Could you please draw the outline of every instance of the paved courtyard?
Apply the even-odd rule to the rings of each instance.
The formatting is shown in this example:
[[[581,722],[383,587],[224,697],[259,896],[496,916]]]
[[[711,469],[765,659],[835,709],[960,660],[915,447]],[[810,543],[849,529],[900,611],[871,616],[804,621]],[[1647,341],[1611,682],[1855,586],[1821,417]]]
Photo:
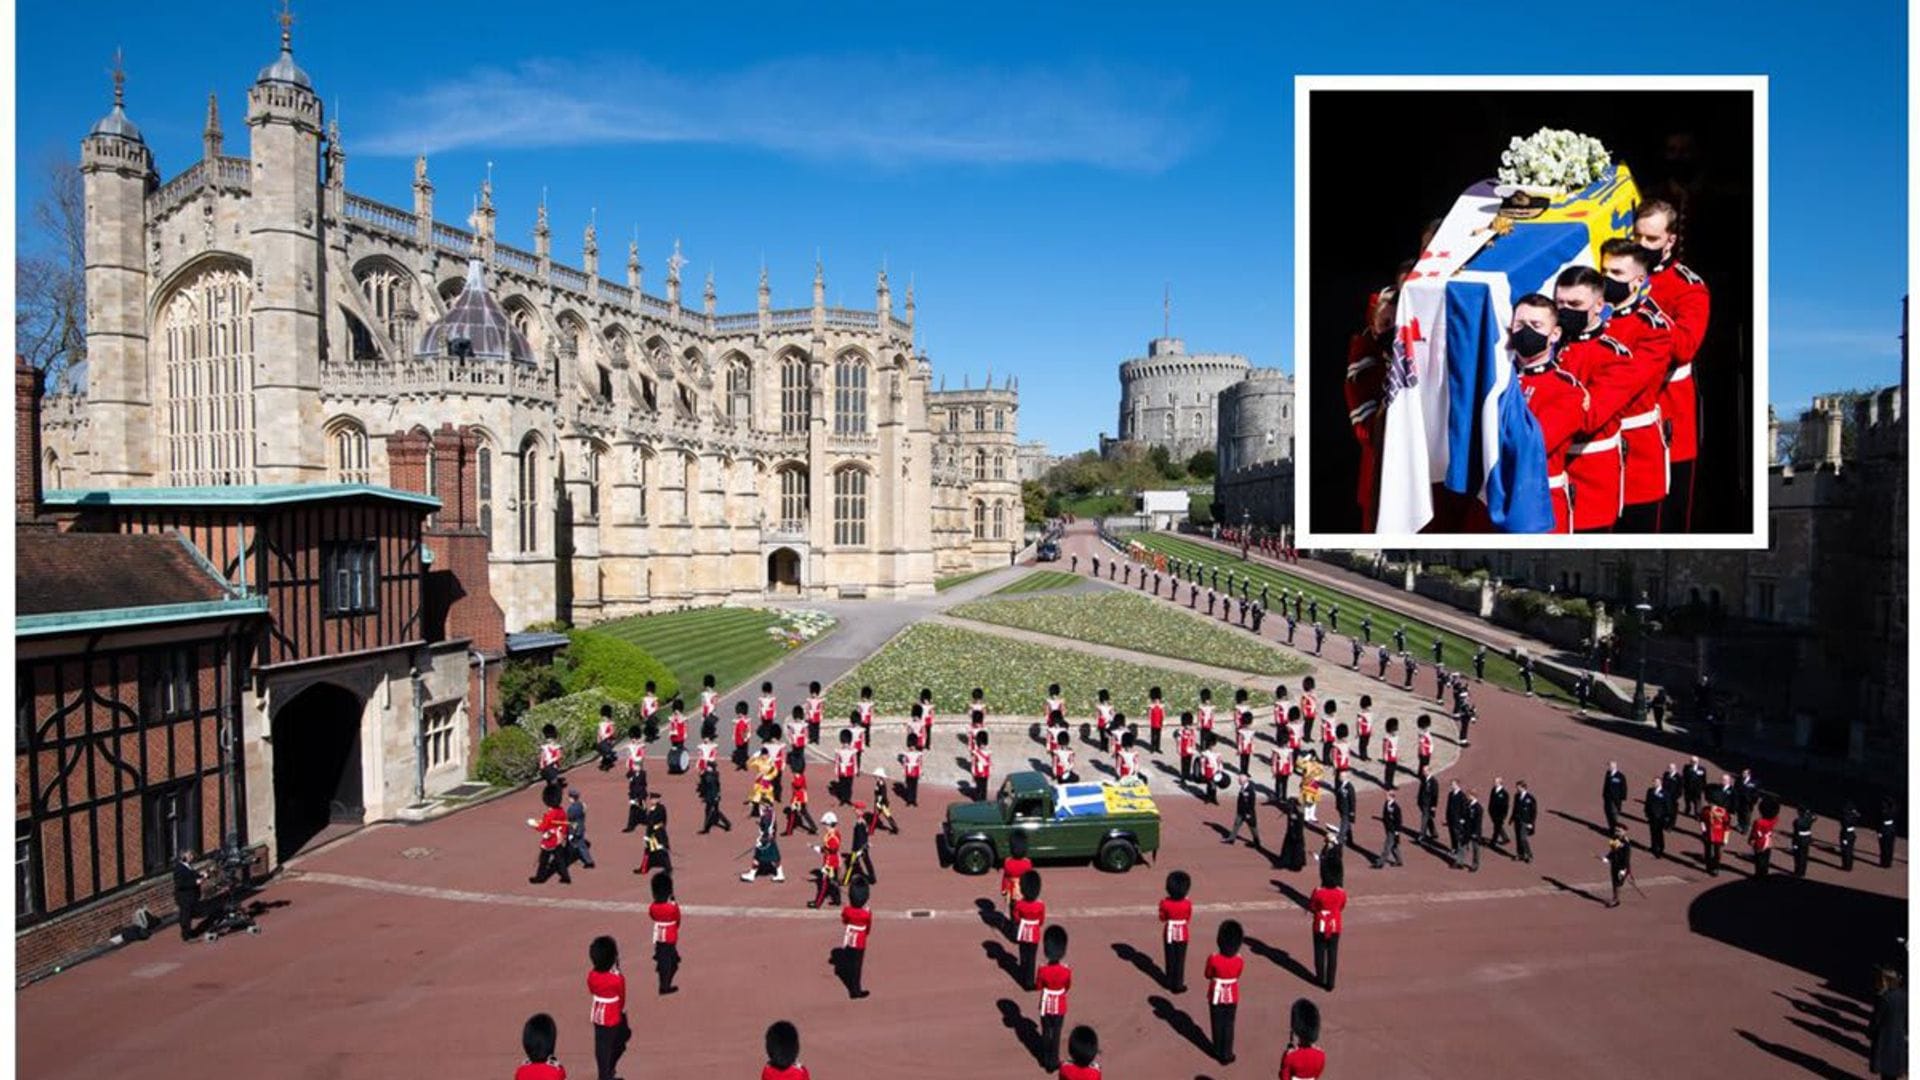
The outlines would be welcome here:
[[[734,832],[701,836],[692,777],[654,776],[669,805],[678,891],[686,912],[679,994],[653,995],[637,835],[620,834],[625,795],[619,774],[576,768],[568,779],[585,793],[599,869],[575,869],[573,885],[531,885],[537,791],[527,790],[423,825],[373,825],[302,859],[263,891],[262,934],[188,945],[171,935],[121,950],[28,988],[18,996],[19,1072],[38,1078],[264,1076],[322,1079],[511,1075],[525,1016],[547,1010],[561,1022],[560,1056],[574,1076],[593,1075],[584,978],[588,940],[611,932],[625,949],[636,1038],[621,1071],[630,1078],[755,1076],[765,1024],[782,1017],[798,1022],[815,1077],[1042,1075],[1020,1036],[1036,1004],[1009,976],[1010,946],[981,913],[997,878],[964,879],[937,865],[933,842],[943,805],[957,796],[958,727],[949,706],[920,809],[895,804],[903,832],[879,839],[867,1000],[850,1002],[826,963],[841,934],[834,914],[805,910],[812,855],[799,835],[783,843],[788,882],[740,883],[750,836],[738,810],[743,778],[722,766]],[[1696,839],[1677,837],[1665,862],[1636,853],[1639,892],[1606,910],[1598,788],[1606,761],[1618,760],[1629,777],[1635,840],[1647,837],[1635,807],[1650,775],[1685,754],[1628,729],[1591,725],[1536,700],[1484,688],[1471,749],[1440,740],[1443,772],[1484,792],[1494,775],[1531,782],[1543,811],[1532,865],[1489,849],[1474,874],[1406,842],[1404,869],[1375,871],[1349,856],[1350,911],[1336,992],[1310,987],[1311,948],[1303,902],[1314,873],[1276,871],[1267,851],[1220,843],[1232,800],[1210,807],[1155,776],[1165,823],[1156,864],[1116,878],[1082,866],[1043,867],[1050,920],[1069,928],[1075,981],[1069,1020],[1099,1029],[1108,1077],[1269,1077],[1276,1071],[1289,1003],[1302,994],[1322,1003],[1333,1075],[1410,1078],[1615,1076],[1621,1062],[1655,1062],[1676,1074],[1863,1076],[1868,967],[1905,931],[1905,844],[1892,871],[1875,867],[1869,830],[1852,874],[1838,871],[1827,818],[1809,879],[1751,882],[1743,856],[1712,879],[1701,870]],[[1190,986],[1221,918],[1239,917],[1251,936],[1236,1066],[1221,1068],[1204,1054],[1204,992],[1169,995],[1158,985],[1155,903],[1170,868],[1194,874],[1197,930]],[[911,608],[833,604],[841,629],[776,672],[782,686],[839,675],[905,625],[1005,583],[1015,568]],[[1389,703],[1403,694],[1321,663],[1320,682],[1347,708],[1362,688]],[[1359,844],[1378,847],[1380,787],[1362,768]],[[899,718],[883,718],[875,764],[889,763],[902,738]],[[995,745],[1019,742],[1032,718],[1001,718]],[[1277,848],[1281,822],[1263,807],[1263,840]],[[1409,824],[1417,823],[1409,780],[1400,791]],[[831,802],[815,765],[816,810]]]

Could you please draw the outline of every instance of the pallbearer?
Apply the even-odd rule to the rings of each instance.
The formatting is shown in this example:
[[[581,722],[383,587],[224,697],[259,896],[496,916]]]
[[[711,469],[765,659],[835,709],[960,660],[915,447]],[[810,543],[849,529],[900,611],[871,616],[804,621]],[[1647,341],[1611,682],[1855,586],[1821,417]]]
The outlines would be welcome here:
[[[1763,795],[1759,801],[1758,813],[1752,824],[1748,839],[1753,853],[1754,877],[1759,880],[1766,877],[1770,867],[1771,845],[1779,810],[1779,801],[1770,795]]]
[[[1416,744],[1417,758],[1417,775],[1423,779],[1431,776],[1431,764],[1433,753],[1433,745],[1431,733],[1431,718],[1423,713],[1415,720],[1418,731]]]
[[[1159,902],[1158,915],[1162,928],[1164,986],[1172,993],[1184,993],[1186,989],[1185,978],[1187,948],[1189,940],[1193,906],[1189,896],[1192,878],[1184,871],[1175,870],[1169,874],[1166,881],[1166,897]]]
[[[1791,843],[1794,869],[1793,873],[1796,878],[1805,878],[1812,838],[1813,830],[1816,818],[1810,808],[1802,807],[1792,822]]]
[[[1040,1024],[1045,1069],[1056,1072],[1060,1066],[1060,1041],[1068,1004],[1068,993],[1072,985],[1072,974],[1064,959],[1068,943],[1068,934],[1064,928],[1056,925],[1046,929],[1043,946],[1048,961],[1034,976],[1034,986],[1040,991]]]
[[[682,915],[673,891],[672,874],[662,872],[650,881],[653,902],[649,906],[649,915],[653,928],[654,957],[658,981],[658,993],[663,996],[678,992],[673,982],[681,961],[678,946]]]
[[[1239,954],[1244,941],[1244,931],[1239,921],[1228,919],[1221,924],[1217,933],[1216,952],[1208,957],[1203,971],[1209,985],[1209,1008],[1212,1045],[1216,1059],[1222,1064],[1232,1064],[1236,1059],[1234,1052],[1234,1028],[1240,996],[1239,984],[1246,962]]]

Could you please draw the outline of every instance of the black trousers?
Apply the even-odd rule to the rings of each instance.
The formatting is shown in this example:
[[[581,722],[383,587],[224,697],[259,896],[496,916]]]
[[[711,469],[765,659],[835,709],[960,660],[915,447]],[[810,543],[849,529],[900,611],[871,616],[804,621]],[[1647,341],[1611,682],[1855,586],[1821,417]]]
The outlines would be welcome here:
[[[1771,850],[1760,850],[1754,854],[1754,875],[1757,879],[1766,877],[1770,868]]]
[[[1514,834],[1517,857],[1524,862],[1532,862],[1531,830],[1527,827],[1516,825]]]
[[[1390,830],[1385,833],[1379,860],[1379,865],[1386,865],[1399,866],[1403,865],[1399,850],[1400,838],[1398,830]]]
[[[1036,971],[1038,946],[1036,942],[1018,942],[1017,946],[1019,955],[1019,979],[1021,987],[1030,992],[1034,990]]]
[[[623,831],[629,833],[634,831],[641,825],[644,814],[644,808],[640,800],[630,795],[628,815]],[[645,798],[643,794],[640,798]]]
[[[1365,760],[1369,759],[1369,745],[1371,737],[1371,732],[1359,736],[1358,745],[1358,755],[1361,759]]]
[[[654,946],[654,959],[658,980],[659,993],[664,994],[669,993],[681,961],[676,943],[656,942]]]
[[[745,771],[749,757],[747,744],[740,744],[735,746],[731,756],[732,763],[737,771]]]
[[[1879,867],[1884,868],[1892,868],[1896,833],[1884,831],[1879,834]]]
[[[1184,992],[1186,988],[1185,975],[1188,941],[1169,942],[1163,942],[1163,963],[1166,989],[1176,993]]]
[[[1385,762],[1382,786],[1386,788],[1393,788],[1399,766],[1396,759]]]
[[[1323,936],[1315,933],[1313,940],[1315,969],[1316,976],[1324,988],[1330,991],[1334,989],[1337,966],[1339,935]]]
[[[705,811],[701,833],[710,832],[714,827],[719,827],[726,831],[731,831],[731,822],[720,808],[720,803],[717,799],[704,803]]]
[[[624,1053],[631,1038],[631,1028],[624,1014],[618,1025],[594,1025],[594,1051],[598,1080],[615,1080],[617,1063]]]
[[[1617,532],[1633,534],[1648,534],[1661,532],[1661,514],[1662,504],[1657,501],[1640,504],[1629,504],[1622,509],[1616,528]]]
[[[1840,854],[1842,870],[1850,872],[1853,868],[1856,840],[1854,831],[1850,829],[1842,832],[1840,840]]]
[[[1679,533],[1689,531],[1691,523],[1692,488],[1696,461],[1669,461],[1669,492],[1661,508],[1661,531],[1668,533]]]
[[[1793,873],[1795,877],[1804,878],[1806,874],[1810,848],[1810,840],[1795,839],[1792,844],[1793,864]]]
[[[1722,845],[1716,844],[1708,840],[1705,844],[1704,859],[1708,873],[1712,876],[1716,874],[1719,867]]]
[[[1193,759],[1191,755],[1182,754],[1180,757],[1180,777],[1183,782],[1190,782],[1193,778],[1193,771],[1192,767]]]
[[[986,800],[986,792],[989,781],[987,777],[981,777],[975,776],[972,794],[973,801],[981,802]]]
[[[1150,730],[1150,740],[1149,744],[1150,752],[1157,754],[1161,752],[1161,744],[1162,728],[1153,726]]]
[[[917,798],[919,782],[919,776],[909,776],[904,779],[904,799],[908,806],[917,806]]]
[[[1048,1071],[1057,1071],[1060,1064],[1060,1049],[1065,1016],[1058,1014],[1050,1014],[1041,1016],[1040,1024],[1043,1052],[1046,1059],[1044,1064]]]
[[[1237,1011],[1237,1003],[1232,1004],[1210,1004],[1209,1008],[1212,1043],[1216,1060],[1225,1063],[1233,1059],[1234,1030]]]
[[[541,848],[536,873],[533,879],[533,883],[542,883],[556,874],[563,883],[571,883],[567,867],[565,848]]]
[[[1603,800],[1603,808],[1608,830],[1610,834],[1617,829],[1621,803],[1609,797]]]
[[[193,935],[193,923],[198,914],[199,902],[198,890],[190,892],[186,891],[175,891],[174,897],[178,914],[180,933],[183,941],[190,941]]]
[[[1664,837],[1664,828],[1658,825],[1651,825],[1650,830],[1650,850],[1655,859],[1664,857],[1665,844]]]
[[[830,901],[832,906],[841,906],[842,897],[839,881],[839,872],[823,867],[818,873],[818,886],[815,897],[810,906],[817,908],[824,906]]]
[[[1494,819],[1491,843],[1496,847],[1509,841],[1505,819]]]
[[[865,949],[848,947],[843,950],[843,968],[851,997],[859,997],[864,995],[863,980]]]

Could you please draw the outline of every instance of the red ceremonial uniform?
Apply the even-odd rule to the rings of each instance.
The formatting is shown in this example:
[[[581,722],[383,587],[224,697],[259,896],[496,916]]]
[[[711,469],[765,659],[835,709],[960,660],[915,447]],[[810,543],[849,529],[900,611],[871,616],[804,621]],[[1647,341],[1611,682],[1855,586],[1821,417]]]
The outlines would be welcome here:
[[[1035,984],[1040,994],[1040,1015],[1045,1016],[1066,1016],[1068,1009],[1068,993],[1072,984],[1071,970],[1066,964],[1050,963],[1040,967],[1035,976]]]
[[[790,801],[792,806],[797,808],[806,806],[809,802],[808,793],[807,776],[805,772],[796,772],[792,780]]]
[[[1272,767],[1277,786],[1283,786],[1293,773],[1292,754],[1276,750],[1271,756]]]
[[[1020,878],[1033,867],[1032,861],[1027,857],[1009,856],[1003,863],[1000,887],[1000,894],[1004,897],[1012,897]]]
[[[1210,704],[1201,704],[1195,714],[1201,731],[1212,731],[1214,722],[1214,706]]]
[[[789,740],[795,749],[804,749],[807,744],[808,734],[808,728],[804,719],[790,720],[787,726]]]
[[[1417,751],[1419,759],[1423,761],[1430,760],[1432,755],[1432,738],[1430,732],[1422,731],[1418,737]]]
[[[1318,1080],[1323,1075],[1326,1063],[1326,1053],[1317,1047],[1292,1047],[1283,1052],[1280,1070],[1280,1080]]]
[[[1244,958],[1237,956],[1228,957],[1216,953],[1209,956],[1204,967],[1204,976],[1209,982],[1209,1004],[1238,1004],[1240,998],[1238,984],[1244,968]]]
[[[1159,702],[1153,702],[1149,704],[1148,715],[1150,730],[1157,731],[1163,729],[1165,718],[1165,709],[1163,704]]]
[[[805,703],[805,716],[808,723],[816,728],[821,725],[823,717],[823,700],[815,696],[809,696]],[[867,719],[863,715],[863,722]]]
[[[1634,392],[1620,420],[1625,458],[1624,503],[1632,505],[1661,501],[1667,495],[1669,476],[1668,435],[1658,404],[1672,366],[1671,324],[1655,302],[1644,296],[1615,311],[1606,324],[1607,334],[1627,346],[1631,354]]]
[[[1568,477],[1569,457],[1576,437],[1586,425],[1591,396],[1575,376],[1551,360],[1520,368],[1520,379],[1523,395],[1543,434],[1548,485],[1553,504],[1556,533],[1571,533],[1574,527],[1576,498]]]
[[[1213,778],[1220,768],[1220,758],[1218,752],[1213,750],[1203,751],[1198,760],[1198,772],[1204,782],[1211,782]]]
[[[841,917],[845,928],[843,934],[843,947],[861,950],[866,950],[872,921],[872,912],[866,908],[859,908],[848,905],[842,909]]]
[[[643,719],[650,719],[657,713],[659,706],[659,699],[654,694],[646,694],[641,704],[641,711]]]
[[[1618,521],[1624,487],[1624,461],[1619,419],[1629,400],[1627,395],[1616,390],[1602,396],[1600,387],[1625,387],[1632,382],[1632,357],[1625,345],[1604,333],[1604,327],[1579,334],[1556,353],[1556,364],[1574,377],[1589,396],[1586,423],[1578,439],[1567,450],[1567,472],[1574,495],[1574,529],[1583,531],[1609,528]]]
[[[1158,916],[1163,925],[1163,940],[1168,943],[1186,942],[1189,938],[1193,903],[1188,899],[1161,898],[1158,907]]]
[[[1183,726],[1175,732],[1175,743],[1178,754],[1183,757],[1193,757],[1197,740],[1197,733],[1191,726]]]
[[[1723,806],[1713,805],[1707,809],[1705,824],[1708,840],[1713,844],[1722,846],[1725,842],[1728,829],[1729,814]]]
[[[1301,746],[1304,733],[1302,724],[1290,721],[1285,726],[1288,749],[1298,751]]]
[[[1364,331],[1350,338],[1345,381],[1345,399],[1354,436],[1359,448],[1360,467],[1356,493],[1357,503],[1362,513],[1362,530],[1370,531],[1375,525],[1380,447],[1383,433],[1385,384],[1390,361],[1390,340]]]
[[[652,902],[648,909],[649,917],[652,921],[652,941],[657,944],[677,945],[681,919],[681,911],[677,902],[672,901]]]
[[[717,759],[717,745],[704,740],[697,748],[697,771],[703,773],[714,767]]]
[[[587,987],[592,998],[591,1021],[594,1026],[618,1027],[624,1016],[626,997],[626,982],[623,975],[616,969],[608,972],[590,971],[587,976]]]
[[[970,753],[971,774],[977,780],[986,778],[990,775],[991,767],[991,755],[989,749],[983,746],[975,746]]]
[[[850,779],[855,776],[857,761],[857,751],[850,746],[843,746],[835,750],[836,764],[836,775],[842,779]]]
[[[1023,899],[1013,902],[1012,915],[1016,925],[1016,942],[1035,944],[1039,943],[1045,920],[1045,902],[1037,899]]]
[[[1383,760],[1397,763],[1397,739],[1392,733],[1382,735],[1382,748]]]
[[[628,749],[626,775],[630,778],[644,769],[647,755],[647,748],[644,742],[637,741],[630,743]]]
[[[750,737],[750,723],[746,715],[736,716],[733,729],[733,742],[736,747],[741,747],[747,745]]]
[[[1756,818],[1752,824],[1748,839],[1752,850],[1757,853],[1770,849],[1772,839],[1776,826],[1775,820],[1768,818]]]
[[[905,777],[909,779],[918,779],[921,775],[924,752],[917,750],[908,750],[902,754],[901,758]]]
[[[1310,692],[1301,694],[1299,705],[1303,720],[1309,724],[1315,719],[1317,703],[1314,695]]]
[[[1673,366],[1661,391],[1659,401],[1662,415],[1670,424],[1671,437],[1670,454],[1674,462],[1693,461],[1697,455],[1697,399],[1692,367],[1709,324],[1710,294],[1705,282],[1683,263],[1670,260],[1650,275],[1649,289],[1654,301],[1667,316],[1671,326]]]
[[[1309,911],[1313,919],[1313,933],[1320,937],[1338,937],[1342,931],[1342,916],[1348,899],[1344,889],[1324,887],[1314,889],[1309,899]]]
[[[1070,745],[1063,741],[1058,743],[1050,750],[1049,754],[1054,775],[1056,780],[1063,778],[1073,770],[1074,752]]]
[[[1060,1080],[1101,1080],[1102,1072],[1098,1062],[1085,1066],[1077,1065],[1071,1062],[1063,1062],[1060,1066],[1057,1074]]]
[[[514,1080],[566,1080],[567,1074],[565,1068],[555,1061],[536,1063],[530,1062],[519,1065],[514,1075]]]
[[[616,737],[616,723],[610,718],[604,718],[598,723],[597,734],[597,740],[601,742],[612,742]]]
[[[1255,740],[1253,729],[1249,726],[1242,726],[1236,730],[1236,749],[1239,754],[1246,756],[1253,754]]]
[[[822,868],[831,876],[841,868],[841,852],[843,843],[836,827],[830,826],[821,843]]]
[[[763,695],[760,700],[761,717],[763,721],[774,721],[777,711],[777,700],[775,696]]]
[[[797,1064],[789,1068],[780,1069],[770,1065],[763,1066],[760,1080],[811,1080],[811,1074],[805,1066]]]
[[[539,750],[539,768],[544,769],[550,766],[556,768],[560,765],[563,754],[561,747],[556,743],[548,742],[542,744]]]
[[[1122,749],[1116,756],[1116,770],[1119,780],[1127,780],[1139,773],[1139,755],[1137,750],[1131,749]]]
[[[716,700],[718,695],[716,691],[703,689],[700,696],[700,709],[703,720],[709,718],[713,715]]]
[[[549,807],[534,826],[540,833],[540,846],[547,851],[561,847],[566,841],[568,826],[565,811],[557,807]]]

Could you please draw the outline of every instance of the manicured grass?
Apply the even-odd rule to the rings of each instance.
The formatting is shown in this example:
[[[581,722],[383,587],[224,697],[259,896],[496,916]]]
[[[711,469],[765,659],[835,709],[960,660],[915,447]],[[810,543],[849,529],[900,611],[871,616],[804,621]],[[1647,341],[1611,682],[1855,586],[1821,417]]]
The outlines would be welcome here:
[[[990,717],[1040,717],[1049,683],[1060,683],[1070,720],[1083,720],[1091,714],[1098,689],[1108,689],[1119,710],[1144,723],[1148,688],[1159,685],[1173,715],[1195,703],[1204,681],[1167,670],[1003,638],[940,624],[914,625],[827,690],[826,714],[845,715],[854,705],[861,685],[873,686],[878,711],[887,716],[906,716],[922,687],[933,690],[937,718],[947,725],[963,715],[973,687],[984,689]],[[1215,700],[1224,708],[1234,696],[1226,686],[1213,685]],[[1256,693],[1249,696],[1261,708],[1270,700]]]
[[[785,642],[768,631],[788,619],[784,613],[759,609],[715,607],[682,612],[634,617],[596,625],[591,630],[634,643],[672,670],[680,683],[683,700],[697,699],[704,675],[712,673],[723,693],[768,666],[790,650]]]
[[[977,570],[979,571],[966,572],[936,579],[935,586],[937,592],[942,592],[992,572],[991,570]]]
[[[1057,571],[1037,571],[1026,575],[995,591],[994,595],[1031,593],[1040,591],[1064,588],[1077,584],[1082,579],[1079,574]]]
[[[1061,511],[1083,518],[1096,518],[1132,512],[1136,509],[1136,496],[1123,494],[1091,495],[1062,500],[1060,507]]]
[[[1281,593],[1303,592],[1308,600],[1319,599],[1321,623],[1327,624],[1330,605],[1337,603],[1340,609],[1339,631],[1328,625],[1329,638],[1359,635],[1362,617],[1372,616],[1372,644],[1365,645],[1361,670],[1376,671],[1375,650],[1382,641],[1391,648],[1394,629],[1405,625],[1407,649],[1421,664],[1415,687],[1432,687],[1432,643],[1437,635],[1443,646],[1443,663],[1451,670],[1471,670],[1471,659],[1479,641],[1409,618],[1350,594],[1266,564],[1242,560],[1238,555],[1168,533],[1137,533],[1122,537],[1174,558],[1198,561],[1202,566],[1220,568],[1223,587],[1227,569],[1234,571],[1237,595],[1239,580],[1250,578],[1255,598],[1263,584],[1271,587],[1269,620],[1285,621],[1279,607]],[[1496,648],[1489,647],[1484,677],[1490,683],[1516,690],[1524,688],[1516,663]],[[1351,655],[1346,642],[1328,640],[1323,657],[1344,665]],[[1535,691],[1541,697],[1570,700],[1567,695],[1536,672]],[[1397,680],[1400,668],[1397,654],[1387,670]],[[1309,624],[1299,628],[1304,640],[1312,640]]]
[[[1250,635],[1188,616],[1146,596],[1113,590],[1078,595],[1001,601],[982,600],[960,605],[949,612],[954,616],[1147,653],[1275,677],[1301,676],[1313,670],[1307,663]]]

